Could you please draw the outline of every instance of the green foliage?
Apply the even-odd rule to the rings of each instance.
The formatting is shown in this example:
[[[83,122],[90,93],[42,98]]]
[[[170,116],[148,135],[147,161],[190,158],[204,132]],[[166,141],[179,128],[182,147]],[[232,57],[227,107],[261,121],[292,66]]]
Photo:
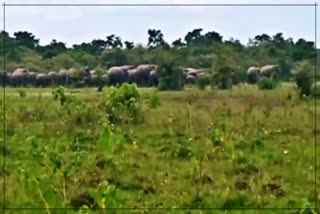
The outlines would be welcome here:
[[[36,36],[29,32],[15,32],[12,37],[6,32],[0,32],[0,40],[5,39],[6,49],[5,54],[8,72],[12,71],[17,67],[26,67],[33,71],[47,72],[50,70],[57,71],[63,68],[80,67],[88,66],[93,69],[97,67],[107,67],[129,64],[135,65],[148,63],[161,64],[163,56],[170,55],[171,57],[184,59],[178,62],[179,66],[199,68],[213,68],[217,73],[222,72],[213,79],[216,79],[215,87],[227,89],[231,87],[231,83],[236,84],[243,82],[246,69],[254,64],[262,65],[267,64],[279,64],[281,69],[280,80],[289,80],[292,76],[290,71],[295,63],[307,60],[313,60],[314,54],[314,42],[300,38],[296,43],[290,38],[284,38],[281,32],[274,35],[261,34],[256,36],[246,45],[241,44],[238,40],[232,38],[223,40],[223,36],[218,33],[213,31],[204,33],[202,28],[197,28],[187,32],[184,37],[178,39],[172,43],[172,48],[165,40],[165,36],[160,29],[150,29],[146,32],[149,34],[147,47],[127,41],[123,42],[121,38],[113,34],[101,39],[95,39],[90,42],[75,45],[71,48],[67,48],[64,43],[54,40],[48,45],[40,45],[40,41]],[[230,81],[229,74],[221,74],[230,69],[235,70]],[[223,56],[225,62],[219,59],[216,61],[217,55]],[[238,66],[241,66],[241,72],[236,71]],[[0,50],[4,49],[3,44],[0,44]]]
[[[311,95],[315,97],[320,97],[320,82],[315,82],[312,84],[311,91]]]
[[[160,64],[157,69],[157,73],[159,77],[159,87],[158,85],[159,90],[182,90],[184,86],[183,77],[183,72],[179,67],[175,58],[168,56],[169,57],[164,57],[160,63]]]
[[[197,85],[200,90],[204,90],[205,88],[211,84],[211,79],[209,75],[203,75],[201,76],[200,76],[196,83],[197,83]]]
[[[217,87],[219,89],[231,89],[233,84],[232,79],[237,67],[236,66],[235,57],[232,53],[232,51],[230,48],[226,48],[221,50],[221,53],[218,54],[216,60],[213,65],[211,72],[213,80],[213,86]]]
[[[17,90],[18,93],[21,98],[23,98],[27,96],[26,91],[22,88],[21,88]]]
[[[277,81],[272,78],[263,77],[259,79],[258,84],[258,88],[260,89],[271,90],[277,87],[278,83]]]
[[[69,69],[76,66],[76,62],[69,53],[65,52],[50,59],[51,63],[54,65],[53,69],[56,70],[60,70],[62,68]]]
[[[108,67],[124,65],[128,64],[128,58],[126,54],[123,50],[119,49],[110,50],[108,49],[103,51],[99,59],[100,65],[103,66]]]
[[[160,99],[156,92],[152,93],[150,98],[149,99],[149,107],[153,109],[154,108],[156,108],[160,106],[161,104]]]
[[[124,83],[119,88],[115,87],[105,88],[103,92],[103,106],[105,111],[107,115],[108,120],[112,123],[117,123],[126,121],[128,122],[133,120],[135,122],[139,122],[142,113],[141,110],[140,95],[137,89],[136,84],[132,84]]]
[[[62,86],[60,86],[60,87],[52,91],[52,93],[54,100],[59,100],[62,107],[66,102],[67,100],[67,96],[65,94],[65,88]]]
[[[311,93],[311,87],[313,83],[314,79],[313,73],[315,69],[314,68],[309,62],[305,61],[302,62],[297,64],[293,72],[295,76],[295,78],[296,84],[301,95],[309,96]]]
[[[61,107],[59,102],[52,102],[52,97],[48,96],[52,89],[41,89],[42,97],[38,99],[39,89],[24,88],[28,95],[22,102],[15,88],[6,88],[7,103],[6,114],[6,144],[0,138],[0,146],[6,155],[6,168],[0,168],[0,180],[6,178],[6,206],[11,207],[43,207],[48,209],[43,212],[53,213],[52,207],[63,207],[69,209],[68,213],[97,213],[97,208],[107,208],[103,212],[110,213],[115,212],[114,208],[136,207],[181,208],[223,208],[228,209],[258,207],[265,209],[290,206],[302,208],[301,213],[315,213],[314,183],[305,180],[319,180],[319,175],[315,178],[313,172],[313,162],[315,155],[319,156],[310,145],[314,137],[309,131],[319,132],[313,128],[314,116],[314,103],[296,99],[287,100],[288,93],[293,93],[291,83],[282,85],[264,96],[251,85],[232,89],[232,96],[224,91],[202,91],[191,89],[180,92],[156,92],[162,104],[159,108],[147,111],[144,123],[138,124],[110,124],[105,117],[105,109],[98,107],[101,101],[101,95],[90,89],[69,89],[63,93],[72,100]],[[146,103],[150,98],[150,89],[139,89],[141,102]],[[6,210],[8,214],[17,213],[13,210]],[[301,173],[305,174],[303,178],[297,179]],[[174,209],[167,213],[177,213]],[[129,212],[125,209],[118,213]],[[191,184],[195,188],[188,188]]]

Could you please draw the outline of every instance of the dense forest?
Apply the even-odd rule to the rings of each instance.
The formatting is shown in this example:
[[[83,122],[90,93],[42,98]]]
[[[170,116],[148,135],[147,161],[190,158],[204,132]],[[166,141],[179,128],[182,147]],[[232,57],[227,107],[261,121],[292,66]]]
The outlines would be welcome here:
[[[204,33],[202,28],[191,30],[186,34],[184,38],[179,38],[170,44],[165,41],[164,35],[161,30],[153,29],[148,29],[148,42],[146,46],[127,41],[115,35],[110,35],[103,39],[95,39],[90,42],[74,45],[70,48],[66,47],[65,43],[53,39],[50,44],[42,46],[39,43],[40,39],[30,32],[22,31],[16,32],[11,35],[3,30],[0,35],[0,40],[5,42],[6,70],[10,72],[19,67],[24,67],[37,72],[42,72],[57,71],[63,68],[68,69],[74,67],[79,68],[87,66],[88,68],[98,70],[120,65],[159,64],[163,57],[169,57],[174,59],[182,66],[196,68],[211,68],[218,57],[223,57],[224,61],[229,64],[233,64],[244,70],[251,66],[262,66],[268,64],[279,64],[281,71],[281,79],[288,80],[291,76],[290,72],[296,64],[303,61],[309,63],[314,66],[315,49],[315,45],[313,41],[308,41],[302,38],[298,39],[294,42],[292,38],[285,38],[281,32],[274,35],[260,34],[249,40],[248,45],[241,44],[239,40],[230,38],[229,40],[224,39],[222,35],[214,31]],[[4,52],[4,42],[0,42],[0,50]],[[3,54],[0,60],[0,64],[3,64]]]

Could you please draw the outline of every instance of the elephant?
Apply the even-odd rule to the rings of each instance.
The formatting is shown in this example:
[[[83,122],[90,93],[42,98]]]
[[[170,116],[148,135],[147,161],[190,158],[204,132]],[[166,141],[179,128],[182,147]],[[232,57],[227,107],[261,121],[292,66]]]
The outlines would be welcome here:
[[[155,69],[151,71],[149,75],[149,86],[153,87],[153,86],[157,87],[159,83],[159,79],[157,74],[157,70]]]
[[[48,79],[48,83],[49,85],[53,85],[57,84],[58,80],[58,73],[54,72],[55,71],[50,71],[47,75]]]
[[[89,73],[90,74],[86,77],[88,78],[87,81],[87,85],[92,86],[96,85],[98,84],[99,76],[95,70],[90,70]]]
[[[82,75],[84,75],[82,72],[75,68],[71,68],[67,71],[68,81],[69,83],[73,84],[81,80]]]
[[[260,75],[263,77],[265,77],[269,78],[274,75],[278,73],[280,70],[278,65],[266,65],[262,67],[260,71]]]
[[[60,85],[65,85],[69,82],[68,79],[68,70],[64,69],[61,69],[58,73],[57,78],[59,86]]]
[[[10,81],[13,86],[25,86],[27,82],[27,78],[28,76],[29,70],[25,68],[18,68],[16,69],[15,69],[11,76]]]
[[[157,68],[157,66],[153,64],[142,64],[138,66],[137,65],[136,72],[136,81],[138,86],[148,86],[149,82],[150,74],[151,71]]]
[[[136,69],[132,69],[128,70],[128,83],[130,84],[138,82],[136,80]]]
[[[187,75],[186,79],[186,83],[189,84],[195,84],[195,83],[197,79],[197,77],[193,75]]]
[[[193,68],[184,68],[184,72],[186,73],[186,76],[191,75],[197,78],[200,73],[205,73],[209,70],[207,69],[201,68],[197,69]]]
[[[43,73],[38,73],[36,77],[36,85],[41,87],[45,87],[47,86],[49,82],[49,78],[48,78],[47,74]]]
[[[38,73],[36,72],[29,72],[27,76],[27,84],[33,86],[36,84],[36,77]]]
[[[90,74],[89,86],[93,86],[98,85],[99,77],[98,75],[94,73],[95,74]]]
[[[250,67],[249,67],[247,71],[248,79],[248,83],[253,84],[257,83],[258,79],[259,81],[260,74],[260,70],[262,70],[258,67],[252,66]]]
[[[197,79],[198,79],[207,75],[207,73],[205,72],[199,72],[197,75]]]
[[[108,69],[107,73],[110,85],[115,85],[120,84],[120,85],[125,82],[127,82],[128,78],[128,70],[119,66],[115,66]]]
[[[135,66],[131,65],[122,65],[124,66],[119,66],[122,68],[126,70],[130,70],[135,68]]]

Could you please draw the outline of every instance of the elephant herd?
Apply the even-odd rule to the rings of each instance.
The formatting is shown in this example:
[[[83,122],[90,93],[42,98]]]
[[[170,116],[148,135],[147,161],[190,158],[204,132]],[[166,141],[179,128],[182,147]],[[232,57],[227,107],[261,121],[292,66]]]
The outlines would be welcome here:
[[[58,72],[52,71],[45,73],[39,73],[31,71],[26,68],[18,68],[11,72],[6,72],[8,73],[1,72],[0,75],[2,85],[17,87],[33,86],[36,87],[47,87],[61,85],[72,85],[78,87],[82,87],[86,86],[93,87],[97,86],[98,87],[105,85],[114,85],[121,84],[125,82],[134,83],[141,87],[157,87],[159,83],[159,78],[157,74],[157,65],[153,64],[143,64],[136,66],[129,65],[119,66],[115,66],[108,69],[101,73],[94,70],[89,70],[88,68],[80,69],[73,68],[69,69],[62,69]],[[197,78],[204,73],[205,69],[182,68],[186,83],[192,84],[196,82]]]
[[[252,84],[254,84],[258,82],[260,78],[264,77],[269,78],[276,74],[278,74],[280,71],[280,69],[278,65],[266,65],[260,68],[260,67],[253,66],[248,68],[250,69],[247,70],[248,79],[248,82]]]
[[[0,73],[1,77],[0,78],[5,81],[5,86],[22,87],[28,86],[43,87],[47,87],[61,85],[72,85],[76,87],[82,87],[86,86],[93,87],[100,87],[106,85],[114,85],[121,84],[125,82],[131,83],[135,83],[140,87],[157,87],[159,83],[159,78],[157,72],[157,65],[153,64],[143,64],[136,66],[128,65],[112,67],[99,74],[97,71],[86,68],[82,69],[70,68],[72,69],[62,69],[58,72],[52,71],[45,73],[41,73],[33,72],[25,68],[17,68],[12,72]],[[247,70],[248,82],[253,84],[257,82],[260,77],[269,77],[280,69],[277,65],[267,65],[260,68],[258,67],[251,67]],[[186,84],[195,84],[198,78],[204,75],[208,72],[208,69],[182,68],[184,80]],[[4,81],[0,82],[4,85]]]

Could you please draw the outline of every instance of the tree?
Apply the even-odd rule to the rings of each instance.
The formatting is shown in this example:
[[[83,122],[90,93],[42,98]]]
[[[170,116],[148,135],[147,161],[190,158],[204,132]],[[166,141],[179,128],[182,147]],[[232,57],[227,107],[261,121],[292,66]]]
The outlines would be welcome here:
[[[232,87],[233,81],[233,76],[237,69],[236,55],[235,54],[230,48],[225,48],[221,50],[221,51],[217,56],[212,68],[211,72],[212,76],[212,82],[213,86],[215,86],[220,89],[229,89]]]
[[[16,44],[19,45],[32,49],[36,48],[39,44],[39,39],[36,39],[34,35],[32,33],[25,31],[19,31],[14,33]]]
[[[175,48],[180,48],[185,46],[185,45],[181,40],[181,38],[178,39],[172,42],[172,46]]]
[[[98,63],[104,67],[120,66],[123,65],[128,64],[128,58],[126,54],[123,50],[119,49],[115,49],[111,50],[104,50],[101,55]]]
[[[54,39],[49,45],[43,46],[39,46],[37,49],[37,51],[41,54],[44,59],[48,59],[63,53],[66,51],[67,51],[67,49],[64,43],[60,42],[58,42]]]
[[[257,45],[264,43],[269,42],[271,41],[271,37],[269,35],[265,34],[263,34],[255,36],[254,40],[256,44],[259,44]]]
[[[18,63],[23,61],[23,53],[25,49],[24,49],[20,46],[17,45],[15,39],[10,37],[9,33],[5,32],[6,31],[1,31],[0,36],[0,41],[1,39],[0,45],[0,49],[2,53],[3,51],[6,59],[7,60],[11,62],[18,62]],[[4,43],[5,44],[5,48],[4,45]],[[5,43],[4,42],[2,41],[5,41]]]
[[[100,54],[102,50],[104,50],[106,48],[107,44],[108,43],[104,40],[100,39],[96,39],[91,42],[92,49],[93,47],[94,52]]]
[[[210,31],[212,32],[207,32],[204,36],[204,40],[207,42],[216,42],[220,43],[222,42],[222,38],[223,38],[220,34],[214,31]]]
[[[164,38],[164,36],[162,32],[160,31],[162,30],[150,29],[148,31],[149,38],[148,36],[148,46],[152,48],[154,48],[160,45],[164,45],[165,43],[163,36]]]
[[[130,50],[134,48],[134,46],[133,42],[126,41],[124,42],[126,49]]]
[[[292,53],[293,60],[298,61],[310,58],[315,56],[315,49],[314,42],[307,42],[307,41],[303,39],[299,39],[294,45],[293,55]]]
[[[187,45],[189,45],[193,42],[200,38],[201,38],[201,32],[204,30],[201,28],[197,28],[199,29],[195,29],[192,31],[187,33],[187,34],[184,39]]]
[[[54,66],[53,69],[55,70],[59,70],[63,68],[65,69],[69,69],[73,67],[78,64],[76,62],[68,52],[66,52],[61,54],[60,54],[52,58],[51,61],[52,62]]]
[[[159,84],[158,86],[159,90],[182,90],[184,86],[183,76],[183,72],[179,67],[177,61],[180,61],[173,56],[169,56],[167,55],[162,57],[161,61],[157,69],[157,71],[159,78]]]

